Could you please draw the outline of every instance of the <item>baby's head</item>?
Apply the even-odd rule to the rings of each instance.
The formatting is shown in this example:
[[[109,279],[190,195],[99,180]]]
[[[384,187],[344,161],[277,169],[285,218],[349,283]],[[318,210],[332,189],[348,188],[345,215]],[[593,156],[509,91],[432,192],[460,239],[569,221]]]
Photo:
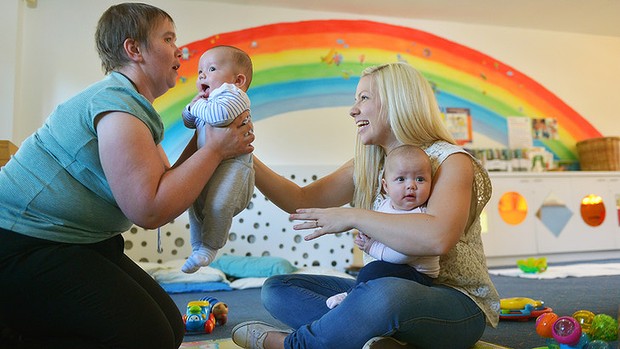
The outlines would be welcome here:
[[[244,51],[232,46],[217,46],[208,50],[200,57],[198,69],[198,77],[196,82],[196,86],[199,92],[204,92],[204,97],[207,98],[213,90],[219,87],[224,83],[229,83],[233,84],[243,91],[247,91],[251,83],[253,72],[252,62],[249,56]]]
[[[384,191],[389,195],[392,200],[392,204],[395,208],[403,210],[410,210],[425,203],[430,195],[431,190],[432,170],[430,160],[428,156],[421,148],[410,145],[403,145],[393,149],[387,154],[384,167],[384,175],[382,181]]]

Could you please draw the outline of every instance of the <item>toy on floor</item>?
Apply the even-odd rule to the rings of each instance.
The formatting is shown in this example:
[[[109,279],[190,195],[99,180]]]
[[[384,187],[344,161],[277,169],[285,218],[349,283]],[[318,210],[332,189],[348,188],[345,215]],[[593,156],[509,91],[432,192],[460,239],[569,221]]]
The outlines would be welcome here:
[[[212,297],[207,296],[195,301],[188,302],[186,312],[183,316],[186,332],[192,333],[205,333],[210,334],[217,324],[222,325],[227,322],[228,306],[224,303]]]
[[[530,273],[534,274],[543,272],[547,270],[547,261],[545,257],[537,258],[532,257],[522,260],[517,260],[517,265],[519,269],[526,273]]]
[[[552,312],[552,309],[545,306],[543,301],[525,297],[514,297],[512,298],[504,298],[500,300],[500,320],[528,321],[528,320],[536,318],[542,314]]]
[[[575,312],[574,312],[572,316],[572,317],[578,321],[582,328],[582,331],[588,334],[590,333],[590,330],[595,314],[590,311],[586,310],[579,310]]]
[[[553,338],[552,331],[552,327],[555,322],[558,318],[558,315],[552,312],[544,314],[537,317],[536,322],[536,331],[538,335],[544,338]]]
[[[572,316],[564,316],[560,317],[556,314],[551,312],[540,315],[536,320],[536,331],[541,337],[546,338],[547,348],[552,349],[611,349],[608,342],[615,341],[618,337],[618,322],[610,316],[605,314],[595,314],[586,310],[580,310],[575,312]]]
[[[574,318],[567,316],[562,316],[557,319],[554,323],[552,327],[552,336],[558,343],[562,344],[566,344],[569,346],[574,346],[580,343],[582,333],[582,329],[579,323]]]
[[[206,296],[200,299],[202,301],[208,301],[210,305],[211,311],[215,318],[217,325],[222,325],[226,324],[227,320],[228,312],[228,307],[226,303],[222,302],[215,298],[210,296]]]
[[[610,316],[605,314],[596,314],[592,320],[590,328],[590,334],[592,338],[604,341],[615,341],[618,337],[618,321]]]

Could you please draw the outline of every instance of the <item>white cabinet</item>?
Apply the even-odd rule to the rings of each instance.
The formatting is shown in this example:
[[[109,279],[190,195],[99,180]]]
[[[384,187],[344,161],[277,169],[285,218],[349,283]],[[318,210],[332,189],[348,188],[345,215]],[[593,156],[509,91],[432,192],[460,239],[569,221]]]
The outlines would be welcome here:
[[[491,198],[485,209],[487,217],[488,227],[484,231],[482,236],[486,255],[488,257],[537,254],[537,250],[535,228],[535,216],[532,212],[529,203],[524,219],[518,224],[510,224],[500,217],[500,198],[507,193],[517,192],[526,198],[533,198],[535,194],[536,182],[533,183],[531,178],[513,178],[509,181],[504,179],[498,180],[492,176],[493,193]]]
[[[501,257],[516,257],[543,256],[567,253],[595,253],[599,251],[612,251],[620,257],[620,233],[619,214],[617,203],[620,196],[620,172],[588,172],[502,173],[494,172],[490,174],[493,187],[493,195],[485,209],[487,226],[483,235],[485,253],[488,258]],[[500,214],[500,201],[503,195],[511,196],[514,191],[522,196],[527,209],[521,221],[514,224],[509,216]],[[605,210],[604,216],[599,217],[601,204],[597,206],[598,210],[592,211],[592,206],[584,206],[584,213],[595,221],[600,217],[600,224],[588,225],[582,216],[582,200],[590,194],[600,197]]]

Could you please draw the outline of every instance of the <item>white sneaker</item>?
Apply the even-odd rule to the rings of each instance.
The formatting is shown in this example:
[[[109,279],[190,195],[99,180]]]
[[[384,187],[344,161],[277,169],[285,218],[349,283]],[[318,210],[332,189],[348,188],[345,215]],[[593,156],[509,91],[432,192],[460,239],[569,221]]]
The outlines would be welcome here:
[[[402,349],[415,348],[407,344],[408,343],[402,342],[397,340],[392,337],[374,337],[365,343],[362,349]]]
[[[249,321],[238,324],[232,329],[232,339],[235,344],[246,349],[264,349],[263,344],[268,332],[275,332],[290,333],[290,330],[288,331],[277,328],[267,323],[259,321]]]

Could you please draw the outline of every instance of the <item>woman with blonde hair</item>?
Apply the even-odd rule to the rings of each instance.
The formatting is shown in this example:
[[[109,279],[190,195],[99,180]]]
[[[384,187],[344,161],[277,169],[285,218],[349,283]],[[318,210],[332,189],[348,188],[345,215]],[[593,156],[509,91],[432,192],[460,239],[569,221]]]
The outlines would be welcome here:
[[[403,254],[411,256],[440,256],[440,273],[431,287],[403,278],[385,277],[354,285],[354,280],[322,275],[280,275],[269,278],[262,288],[262,303],[274,317],[291,327],[293,331],[280,329],[258,321],[242,323],[233,329],[233,341],[244,348],[399,348],[469,348],[480,339],[487,323],[495,327],[498,323],[499,297],[488,275],[481,238],[480,214],[491,195],[491,185],[487,173],[473,157],[456,145],[443,123],[431,86],[421,74],[408,64],[394,63],[367,68],[362,74],[357,87],[354,104],[350,111],[358,130],[355,158],[332,173],[306,186],[302,187],[276,174],[255,158],[256,186],[275,204],[291,214],[291,219],[302,221],[294,229],[315,229],[305,239],[310,240],[326,234],[340,233],[355,229]],[[432,192],[428,201],[426,213],[410,214],[390,214],[373,211],[385,199],[379,188],[385,155],[402,144],[411,144],[424,149],[431,159],[433,173]],[[331,295],[351,289],[348,295],[336,308],[330,310],[324,301]],[[353,207],[340,207],[351,202]]]

